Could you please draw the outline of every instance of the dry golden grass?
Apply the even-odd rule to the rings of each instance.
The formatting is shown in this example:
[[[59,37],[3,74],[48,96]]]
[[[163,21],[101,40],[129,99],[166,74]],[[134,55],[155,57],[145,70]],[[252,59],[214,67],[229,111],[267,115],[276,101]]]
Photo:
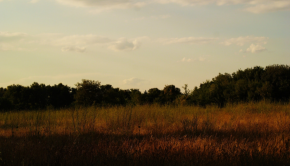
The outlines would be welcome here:
[[[0,120],[0,165],[289,165],[290,157],[290,110],[290,104],[269,104],[265,102],[258,103],[248,103],[228,106],[224,108],[210,107],[204,108],[189,106],[181,106],[177,107],[152,105],[131,107],[89,108],[58,110],[31,111],[0,113]]]

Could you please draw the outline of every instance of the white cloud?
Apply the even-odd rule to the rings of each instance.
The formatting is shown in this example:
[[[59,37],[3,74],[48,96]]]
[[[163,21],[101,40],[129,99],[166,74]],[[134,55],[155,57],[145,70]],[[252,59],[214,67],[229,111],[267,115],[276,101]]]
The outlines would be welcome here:
[[[266,48],[258,44],[254,45],[256,44],[251,44],[249,48],[247,48],[247,52],[255,53],[265,51],[266,49]]]
[[[55,0],[59,3],[65,5],[77,7],[84,7],[93,9],[90,11],[93,12],[100,12],[113,9],[119,9],[136,8],[140,8],[146,5],[146,3],[144,2],[135,1],[127,0]]]
[[[243,46],[245,44],[250,43],[254,43],[252,42],[262,44],[267,44],[267,42],[268,38],[266,37],[258,37],[248,36],[242,37],[243,36],[236,38],[232,38],[228,39],[221,43],[227,46],[234,45]]]
[[[272,12],[277,11],[290,10],[290,1],[288,0],[155,0],[156,2],[164,4],[171,3],[175,3],[184,6],[185,6],[208,5],[213,4],[220,6],[225,5],[232,5],[243,4],[245,7],[245,11],[251,12],[253,13],[257,13]]]
[[[173,38],[163,39],[159,39],[160,42],[164,44],[177,44],[181,43],[192,44],[206,44],[214,41],[218,39],[216,38],[212,38],[196,37],[186,37],[184,38]]]

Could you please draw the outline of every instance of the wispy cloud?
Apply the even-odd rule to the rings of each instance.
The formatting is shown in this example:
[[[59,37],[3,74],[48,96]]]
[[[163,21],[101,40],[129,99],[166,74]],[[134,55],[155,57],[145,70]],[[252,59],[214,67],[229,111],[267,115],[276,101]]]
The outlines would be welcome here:
[[[70,6],[79,7],[89,8],[91,12],[100,12],[115,9],[121,9],[136,8],[140,8],[146,5],[148,3],[144,2],[128,0],[56,0],[57,2],[61,4]]]
[[[171,17],[171,16],[167,14],[165,15],[152,16],[148,17],[142,17],[131,19],[134,20],[138,21],[141,20],[147,20],[151,19],[155,20],[166,19]]]
[[[248,43],[254,43],[252,42],[262,44],[267,44],[268,38],[269,37],[262,37],[246,36],[242,36],[240,37],[227,39],[223,42],[221,43],[227,46],[234,45],[242,46]]]
[[[185,63],[194,62],[202,62],[206,61],[206,58],[201,56],[202,57],[194,58],[187,58],[185,57],[180,61]]]
[[[5,51],[12,50],[14,47],[12,45],[6,44],[1,44],[0,42],[0,49],[1,51]]]
[[[27,46],[29,45],[34,47],[38,45],[43,45],[55,47],[59,47],[62,52],[72,52],[83,53],[90,49],[93,49],[97,47],[110,49],[117,52],[124,51],[133,51],[139,49],[143,43],[152,40],[147,36],[132,38],[124,38],[124,37],[116,39],[92,34],[84,35],[72,35],[52,34],[30,35],[25,33],[15,32],[0,32],[0,50],[16,50],[20,51],[26,48],[18,49],[20,48],[16,46]],[[263,46],[267,44],[269,37],[242,36],[241,37],[225,39],[214,38],[206,37],[194,37],[172,38],[161,38],[154,40],[157,42],[164,45],[179,44],[216,44],[220,43],[226,46],[234,45],[241,46],[248,45],[249,47],[246,52],[256,53],[264,51],[267,49]],[[196,59],[185,60],[188,61],[196,61]]]
[[[157,41],[165,45],[174,44],[210,44],[208,43],[217,44],[219,43],[225,46],[229,46],[234,45],[242,47],[243,46],[248,46],[250,47],[245,50],[247,51],[242,51],[244,50],[240,49],[240,52],[242,52],[256,53],[264,51],[267,49],[263,46],[266,45],[269,39],[268,37],[245,36],[239,36],[241,37],[234,38],[222,39],[216,38],[196,37],[173,38],[168,38],[158,39]],[[180,61],[184,62],[203,61],[205,61],[205,59],[201,57],[199,58],[192,59],[188,58],[184,58]]]
[[[19,50],[20,48],[15,45],[17,45],[21,42],[23,42],[28,36],[28,35],[24,33],[14,32],[0,32],[0,50],[4,51],[13,50]]]
[[[210,43],[217,40],[219,38],[213,38],[197,37],[185,37],[183,38],[167,38],[159,39],[159,43],[160,42],[163,44],[183,44],[181,43],[190,44],[205,44]]]
[[[39,2],[39,0],[26,0],[30,3],[35,3]],[[2,0],[1,0],[0,1],[1,2],[6,0]],[[12,0],[7,0],[5,1],[10,1]]]
[[[39,2],[39,0],[31,0],[30,3],[35,3]]]
[[[138,86],[138,87],[143,84],[148,84],[149,82],[149,81],[142,79],[133,77],[133,78],[126,79],[122,81],[124,85],[134,86]]]
[[[257,3],[256,5],[252,5],[252,6],[246,8],[245,10],[252,13],[261,13],[272,12],[283,11],[290,10],[290,1],[288,0],[278,0],[274,1],[270,1],[263,3]]]
[[[120,38],[116,40],[111,43],[109,43],[111,44],[107,47],[115,51],[132,51],[137,49],[141,47],[142,43],[150,40],[150,38],[146,36],[141,36],[143,37],[138,37],[133,39],[121,38]]]
[[[115,51],[132,51],[138,49],[141,45],[142,41],[145,41],[143,40],[148,38],[146,37],[142,37],[131,39],[126,38],[112,39],[106,37],[102,37],[94,35],[75,35],[71,36],[67,36],[57,39],[52,43],[63,47],[62,50],[64,51],[68,51],[85,52],[87,47],[98,45],[107,47],[108,48]]]
[[[86,48],[84,47],[76,47],[73,46],[69,47],[63,47],[62,50],[64,52],[81,52],[81,53],[85,52]]]
[[[189,58],[184,57],[181,61],[182,62],[191,62],[192,60],[193,59]]]
[[[206,60],[206,58],[202,57],[199,57],[197,60],[201,62],[207,61]]]
[[[20,40],[28,36],[26,35],[28,34],[16,32],[0,32],[0,42],[3,42],[16,41]]]
[[[88,46],[100,44],[100,45],[109,43],[113,41],[113,40],[106,37],[103,37],[95,35],[90,34],[88,35],[75,35],[63,36],[57,37],[59,36],[55,36],[49,39],[53,40],[48,42],[53,42],[50,44],[59,45],[57,46],[74,47],[86,47]]]
[[[163,4],[173,3],[178,4],[182,6],[188,6],[207,5],[214,4],[218,6],[229,5],[236,5],[240,4],[244,5],[244,10],[253,13],[258,13],[273,12],[277,11],[290,10],[290,1],[288,0],[154,0],[157,2]]]
[[[131,41],[127,39],[123,38],[122,38],[117,41],[113,43],[109,46],[109,48],[115,51],[132,51],[137,49],[138,47],[139,49],[140,43],[139,44],[138,40],[131,40]]]
[[[223,42],[221,42],[223,45],[228,46],[233,45],[242,46],[251,44],[245,51],[242,49],[240,49],[239,53],[246,53],[244,52],[255,53],[264,51],[267,49],[262,45],[266,45],[268,41],[269,38],[267,37],[263,37],[245,36],[246,37],[240,36],[242,37],[232,38],[228,39]]]
[[[266,50],[266,48],[258,44],[251,44],[249,48],[247,48],[247,52],[253,53],[262,52]]]
[[[114,42],[114,40],[109,38],[95,35],[91,34],[85,35],[70,35],[66,36],[59,34],[44,34],[42,35],[38,35],[34,37],[34,41],[30,41],[32,42],[36,45],[38,44],[52,46],[57,47],[61,47],[61,51],[64,52],[75,52],[82,53],[86,52],[86,51],[88,47],[97,46],[103,46],[108,45],[113,42]]]
[[[171,3],[176,4],[183,6],[192,6],[211,5],[213,4],[218,6],[231,5],[242,5],[244,11],[255,13],[262,13],[282,11],[290,10],[290,0],[145,0],[141,1],[135,0],[56,0],[58,3],[69,6],[78,7],[89,8],[91,12],[96,13],[109,10],[116,9],[140,8],[152,3],[167,4]],[[31,2],[35,2],[39,0],[31,0]]]
[[[14,48],[13,45],[21,42],[22,44],[27,45],[35,46],[40,45],[44,45],[56,47],[60,47],[62,52],[72,52],[85,53],[88,48],[96,46],[104,47],[116,51],[132,51],[140,48],[141,44],[145,41],[149,39],[148,37],[126,38],[113,39],[113,38],[104,37],[91,34],[87,35],[70,35],[66,36],[61,34],[50,34],[34,35],[30,35],[23,33],[16,33],[0,32],[0,50],[10,50]]]

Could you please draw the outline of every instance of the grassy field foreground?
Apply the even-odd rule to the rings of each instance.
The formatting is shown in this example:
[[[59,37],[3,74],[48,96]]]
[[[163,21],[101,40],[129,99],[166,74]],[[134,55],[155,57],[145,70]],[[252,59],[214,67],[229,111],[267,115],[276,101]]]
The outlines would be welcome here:
[[[101,108],[89,107],[91,108],[76,109],[28,111],[0,113],[0,165],[118,165],[290,165],[290,104],[269,104],[265,102],[233,105],[224,108],[210,107],[205,108],[190,106],[182,106],[176,107],[151,105],[145,106]]]

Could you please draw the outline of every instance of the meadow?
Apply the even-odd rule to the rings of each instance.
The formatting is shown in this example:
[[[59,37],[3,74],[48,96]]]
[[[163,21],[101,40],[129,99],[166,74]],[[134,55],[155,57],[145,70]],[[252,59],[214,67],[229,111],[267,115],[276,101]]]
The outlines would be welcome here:
[[[215,106],[200,107],[196,106],[171,106],[147,105],[116,107],[97,107],[75,108],[55,110],[50,108],[45,109],[47,110],[7,112],[0,113],[0,165],[103,165],[290,165],[290,104],[276,103],[269,103],[265,101],[255,103],[245,103],[228,105],[223,108],[219,108]]]

